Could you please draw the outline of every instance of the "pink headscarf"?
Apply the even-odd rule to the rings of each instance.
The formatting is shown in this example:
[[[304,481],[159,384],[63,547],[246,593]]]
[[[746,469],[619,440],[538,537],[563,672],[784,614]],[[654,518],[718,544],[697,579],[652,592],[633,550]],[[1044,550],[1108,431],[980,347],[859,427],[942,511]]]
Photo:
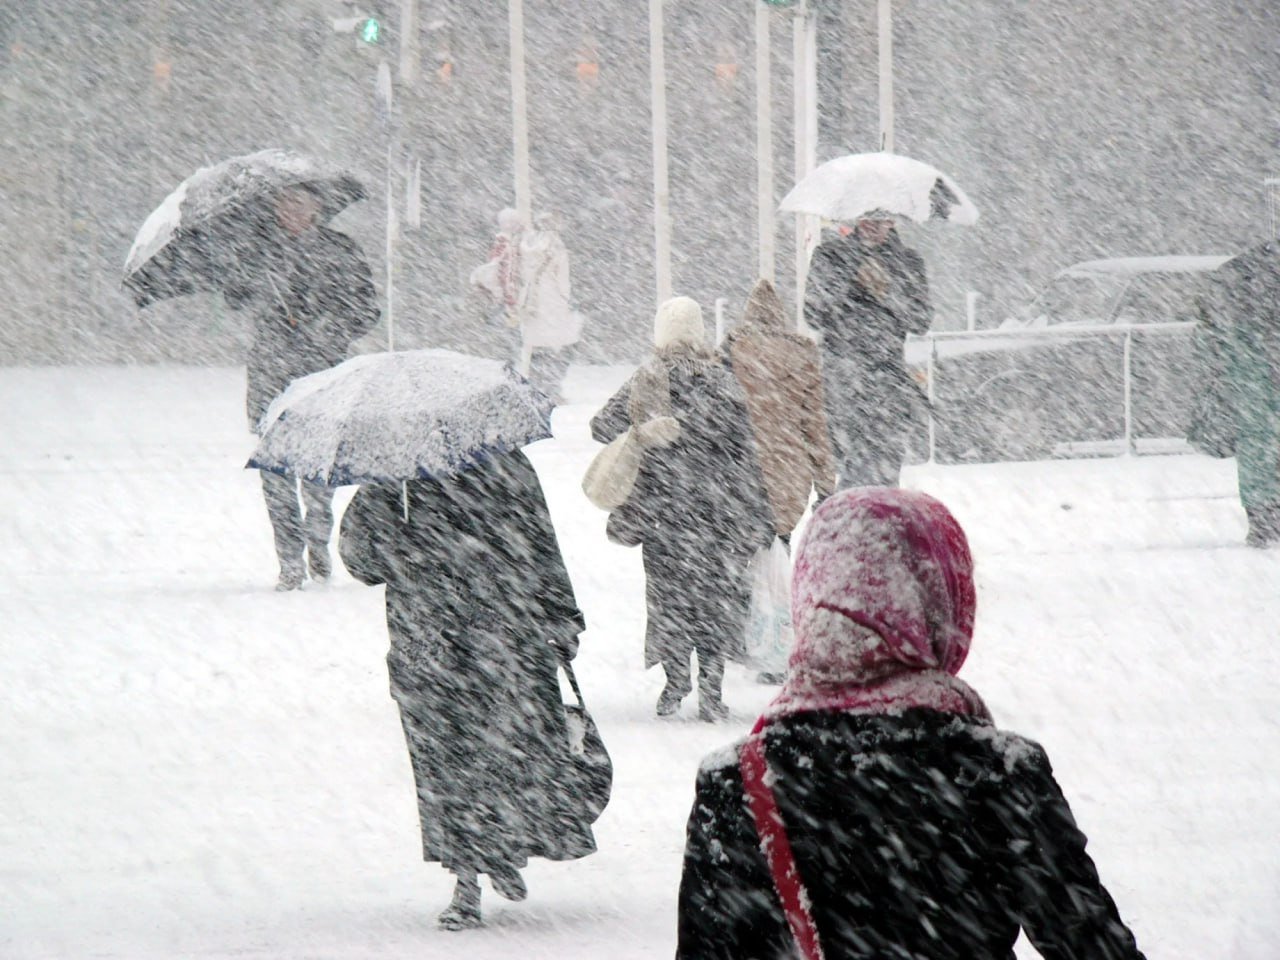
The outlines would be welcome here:
[[[966,659],[972,638],[976,603],[972,557],[962,528],[943,504],[925,494],[893,488],[868,487],[842,491],[827,499],[814,515],[797,552],[792,584],[792,610],[796,636],[788,680],[761,720],[814,710],[893,714],[916,706],[989,718],[988,710],[975,691],[955,676]]]

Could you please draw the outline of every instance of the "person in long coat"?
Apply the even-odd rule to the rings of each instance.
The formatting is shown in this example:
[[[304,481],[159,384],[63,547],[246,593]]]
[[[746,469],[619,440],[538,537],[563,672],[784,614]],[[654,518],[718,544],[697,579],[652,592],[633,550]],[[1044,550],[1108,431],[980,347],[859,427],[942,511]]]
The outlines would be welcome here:
[[[567,349],[581,338],[582,317],[572,306],[569,254],[560,234],[559,216],[546,210],[535,217],[535,229],[525,232],[520,239],[520,288],[516,310],[520,329],[522,360],[528,359],[528,379],[554,400],[559,401],[561,383],[569,364]]]
[[[642,546],[646,583],[647,624],[645,642],[645,668],[662,664],[667,681],[656,706],[659,716],[673,715],[692,688],[692,655],[698,655],[699,718],[712,723],[728,715],[721,696],[725,658],[740,655],[750,595],[744,572],[753,553],[773,540],[773,525],[744,399],[736,381],[706,344],[701,308],[690,297],[676,297],[660,305],[655,320],[655,353],[591,420],[592,436],[606,444],[629,428],[666,415],[679,422],[679,434],[669,446],[647,448],[631,498],[609,516],[608,533],[615,542]]]
[[[523,452],[497,455],[453,478],[361,487],[343,517],[340,541],[341,557],[354,578],[370,585],[386,584],[386,615],[391,644],[387,658],[392,698],[398,703],[416,784],[424,860],[440,863],[457,876],[453,903],[439,918],[440,925],[453,930],[480,924],[479,873],[488,874],[496,891],[510,899],[523,899],[527,890],[519,872],[533,855],[559,861],[585,856],[596,849],[591,828],[564,786],[564,771],[570,762],[568,730],[557,678],[557,657],[572,658],[583,624],[536,473]]]
[[[980,695],[956,676],[971,644],[976,604],[971,556],[963,531],[944,505],[922,493],[879,487],[837,492],[816,511],[797,550],[793,596],[797,639],[787,683],[746,739],[705,759],[697,776],[678,903],[678,951],[680,960],[744,960],[751,957],[900,958],[942,960],[1011,958],[1020,927],[1045,960],[1141,960],[1142,956],[1101,881],[1042,747],[994,725]]]
[[[1237,459],[1239,496],[1248,518],[1248,544],[1262,548],[1280,542],[1280,245],[1271,240],[1236,257],[1219,269],[1206,299],[1196,344],[1204,390],[1217,394],[1222,402],[1214,405],[1214,413],[1229,422],[1212,426],[1222,435],[1225,453],[1233,451]]]
[[[336,365],[345,358],[352,343],[371,329],[380,314],[370,268],[353,239],[321,224],[321,199],[303,185],[282,189],[270,216],[253,225],[249,240],[238,249],[223,291],[228,306],[252,311],[253,335],[247,358],[246,412],[250,430],[256,432],[269,405],[295,379]],[[330,575],[329,541],[332,529],[332,490],[319,484],[301,483],[303,513],[297,480],[260,470],[262,486],[280,568],[277,590],[300,588],[305,578],[304,553],[311,575],[320,581]]]
[[[721,349],[743,389],[777,535],[785,539],[791,535],[808,504],[812,490],[822,499],[834,492],[836,476],[824,404],[820,356],[812,339],[794,331],[785,309],[771,282],[762,279],[756,283],[748,298],[742,324],[729,333]]]
[[[923,259],[901,241],[889,216],[875,211],[859,220],[851,233],[826,240],[814,249],[806,282],[805,321],[821,332],[821,350],[826,406],[841,488],[860,485],[897,485],[907,440],[922,420],[926,408],[924,396],[907,371],[903,355],[905,335],[927,332],[933,316]]]

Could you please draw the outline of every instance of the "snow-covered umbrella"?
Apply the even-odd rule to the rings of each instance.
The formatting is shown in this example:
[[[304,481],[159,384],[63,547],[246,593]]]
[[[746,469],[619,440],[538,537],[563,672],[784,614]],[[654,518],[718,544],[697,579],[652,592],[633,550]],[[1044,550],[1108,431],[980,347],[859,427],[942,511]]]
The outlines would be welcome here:
[[[951,178],[928,164],[902,155],[882,152],[845,155],[822,164],[797,184],[782,201],[780,209],[785,212],[818,215],[830,220],[849,222],[877,210],[915,222],[944,221],[968,225],[978,221],[978,210]]]
[[[261,424],[259,446],[246,466],[331,486],[449,477],[495,454],[510,451],[551,436],[550,419],[554,403],[503,362],[442,350],[416,350],[355,356],[338,366],[295,380],[269,407]]]
[[[323,223],[366,195],[364,186],[348,173],[326,166],[312,157],[280,149],[267,149],[202,168],[181,183],[145,220],[126,258],[124,284],[139,307],[167,298],[219,288],[235,253],[258,242],[253,233],[269,213],[273,197],[285,186],[306,186],[320,199],[320,219]]]

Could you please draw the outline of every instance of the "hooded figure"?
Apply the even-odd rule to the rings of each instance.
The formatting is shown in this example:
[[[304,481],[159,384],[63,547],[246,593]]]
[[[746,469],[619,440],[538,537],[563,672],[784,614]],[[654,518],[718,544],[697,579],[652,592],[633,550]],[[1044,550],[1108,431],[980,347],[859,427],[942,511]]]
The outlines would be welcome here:
[[[655,353],[610,400],[591,422],[593,438],[606,444],[630,427],[667,415],[679,422],[678,436],[668,445],[647,448],[630,499],[610,515],[608,533],[615,542],[642,546],[646,579],[647,621],[644,665],[662,664],[667,679],[656,709],[660,716],[672,715],[692,688],[691,656],[698,653],[699,717],[710,722],[728,716],[720,696],[725,658],[742,655],[742,634],[750,597],[744,571],[753,553],[773,540],[773,526],[744,399],[737,383],[706,345],[701,308],[692,299],[678,296],[661,304],[655,320]]]
[[[583,857],[596,849],[590,825],[562,783],[571,760],[565,713],[557,679],[557,656],[573,657],[583,625],[537,476],[523,452],[501,454],[453,478],[359,488],[342,521],[340,555],[353,577],[369,585],[386,584],[386,615],[391,644],[387,659],[393,699],[398,703],[416,783],[424,860],[440,863],[458,877],[453,903],[438,919],[449,930],[480,923],[478,873],[487,873],[497,891],[509,899],[524,899],[525,887],[519,871],[532,855],[557,860]]]
[[[746,740],[703,761],[689,825],[679,908],[679,958],[803,957],[1006,960],[1021,928],[1046,960],[1141,960],[1142,956],[1099,878],[1041,746],[995,727],[979,695],[956,676],[971,645],[975,608],[972,561],[964,533],[943,504],[923,494],[882,487],[837,492],[817,510],[797,551],[792,593],[796,640],[786,685]]]
[[[835,471],[823,402],[820,361],[816,345],[809,338],[794,331],[773,285],[767,280],[759,280],[748,297],[743,323],[728,335],[722,350],[744,392],[777,534],[786,538],[793,531],[807,506],[812,489],[823,499],[835,489]]]
[[[901,242],[891,220],[877,212],[860,220],[852,233],[823,241],[813,252],[806,283],[805,320],[821,332],[821,349],[826,408],[841,486],[897,485],[908,436],[924,415],[925,399],[906,370],[903,352],[905,335],[927,332],[932,316],[923,258]]]

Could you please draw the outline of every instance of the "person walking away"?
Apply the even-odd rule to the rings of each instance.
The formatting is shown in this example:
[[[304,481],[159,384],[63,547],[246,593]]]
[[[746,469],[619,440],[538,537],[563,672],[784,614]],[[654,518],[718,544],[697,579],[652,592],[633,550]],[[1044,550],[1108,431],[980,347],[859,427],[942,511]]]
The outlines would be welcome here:
[[[793,593],[796,639],[788,681],[745,740],[704,760],[697,777],[678,901],[678,959],[778,956],[936,960],[1011,957],[1021,927],[1044,960],[1143,960],[1103,885],[1041,746],[995,726],[980,696],[957,676],[971,644],[976,606],[972,559],[964,532],[944,505],[923,493],[878,487],[837,492],[817,509],[797,550]]]
[[[743,390],[777,535],[786,544],[807,507],[812,490],[821,501],[834,492],[836,477],[824,404],[820,359],[812,339],[793,330],[785,309],[771,282],[759,279],[749,295],[742,324],[728,334],[721,351]],[[775,664],[762,664],[761,682],[781,683],[785,659]]]
[[[520,247],[525,225],[518,211],[513,208],[504,208],[496,216],[497,231],[492,242],[487,261],[472,271],[469,278],[470,283],[484,291],[497,307],[502,333],[502,360],[514,359],[518,348],[518,333],[519,322],[517,311],[521,280],[520,269]]]
[[[390,650],[387,657],[391,694],[399,708],[415,780],[424,861],[439,863],[457,877],[452,903],[438,918],[443,929],[464,929],[481,923],[479,874],[487,874],[495,890],[507,899],[522,900],[528,892],[520,872],[530,857],[564,860],[586,856],[596,849],[591,827],[563,784],[570,758],[568,732],[557,677],[557,658],[572,659],[584,627],[537,475],[522,451],[496,455],[453,478],[361,487],[344,515],[339,543],[342,560],[354,578],[369,585],[384,584]]]
[[[759,280],[749,295],[742,324],[727,335],[722,351],[744,393],[777,535],[788,539],[808,506],[811,489],[822,500],[835,490],[835,468],[825,412],[820,357],[812,339],[792,330],[786,311],[770,280]]]
[[[919,254],[905,246],[897,234],[891,216],[876,210],[858,220],[852,232],[823,241],[813,252],[806,285],[805,320],[821,332],[821,350],[826,407],[841,486],[897,485],[908,436],[924,414],[925,398],[906,370],[903,353],[905,335],[927,332],[932,318],[925,267]]]
[[[269,404],[296,378],[334,366],[345,358],[352,342],[367,333],[380,316],[370,268],[353,239],[321,224],[322,205],[319,196],[304,185],[286,187],[277,194],[271,214],[252,226],[251,241],[235,253],[235,262],[223,292],[229,307],[252,311],[253,332],[247,360],[246,410],[250,429],[256,433]],[[312,578],[325,580],[331,572],[329,546],[332,524],[332,490],[318,484],[301,483],[303,512],[297,479],[259,471],[280,569],[277,590],[294,590],[305,582],[304,553]]]
[[[655,317],[654,354],[590,421],[594,440],[607,444],[629,428],[666,415],[677,419],[679,434],[667,447],[647,447],[631,497],[611,513],[607,529],[612,540],[627,545],[641,545],[646,581],[645,667],[662,664],[667,680],[656,707],[659,716],[673,715],[692,688],[692,656],[696,652],[698,664],[699,718],[710,723],[727,718],[728,711],[721,698],[725,658],[741,656],[743,627],[750,596],[744,572],[753,553],[772,542],[774,528],[741,388],[706,344],[701,307],[689,297],[676,297],[661,304]]]
[[[1209,292],[1197,341],[1198,353],[1203,360],[1205,346],[1212,350],[1212,361],[1200,366],[1204,389],[1220,391],[1224,402],[1218,407],[1229,420],[1225,433],[1232,438],[1237,462],[1239,495],[1248,519],[1247,544],[1262,548],[1280,543],[1280,244],[1271,240],[1247,251],[1219,267]]]
[[[562,381],[569,364],[565,349],[579,340],[581,335],[581,315],[572,309],[570,267],[568,253],[560,235],[559,217],[554,213],[544,212],[535,217],[535,229],[524,234],[520,241],[520,286],[517,314],[521,336],[522,364],[531,382],[558,403]]]

